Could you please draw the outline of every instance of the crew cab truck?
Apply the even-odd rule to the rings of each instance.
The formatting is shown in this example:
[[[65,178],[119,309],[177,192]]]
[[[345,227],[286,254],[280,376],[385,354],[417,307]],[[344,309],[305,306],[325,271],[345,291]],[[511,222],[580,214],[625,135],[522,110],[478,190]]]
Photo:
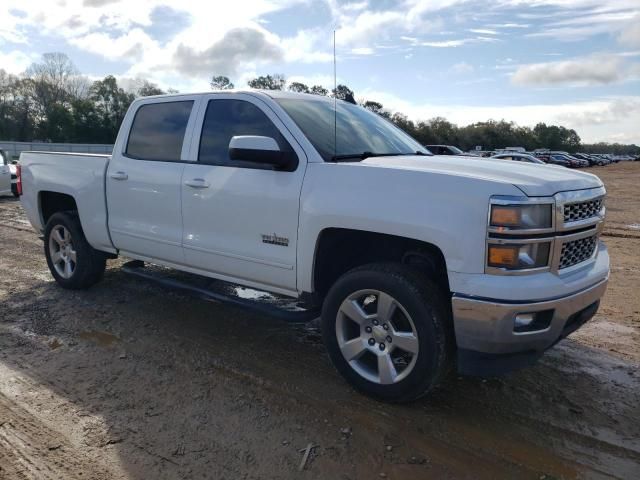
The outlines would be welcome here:
[[[410,401],[428,392],[455,366],[461,374],[497,374],[533,363],[547,349],[594,316],[609,279],[609,256],[600,236],[605,214],[605,188],[597,176],[548,166],[505,163],[501,160],[431,155],[425,148],[381,117],[355,105],[315,95],[257,91],[228,91],[201,94],[148,97],[134,101],[125,117],[111,156],[28,152],[21,155],[21,202],[33,227],[44,236],[44,252],[53,277],[63,288],[86,289],[101,280],[106,259],[122,256],[305,300],[305,305],[321,309],[322,335],[334,367],[358,390],[387,401]]]

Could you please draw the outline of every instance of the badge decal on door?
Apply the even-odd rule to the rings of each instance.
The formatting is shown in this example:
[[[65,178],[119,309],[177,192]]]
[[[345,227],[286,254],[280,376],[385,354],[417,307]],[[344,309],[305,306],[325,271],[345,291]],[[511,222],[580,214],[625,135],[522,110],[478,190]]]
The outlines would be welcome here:
[[[281,246],[285,246],[285,247],[289,245],[289,239],[285,237],[280,237],[274,233],[272,234],[263,234],[261,235],[263,243],[277,245]]]

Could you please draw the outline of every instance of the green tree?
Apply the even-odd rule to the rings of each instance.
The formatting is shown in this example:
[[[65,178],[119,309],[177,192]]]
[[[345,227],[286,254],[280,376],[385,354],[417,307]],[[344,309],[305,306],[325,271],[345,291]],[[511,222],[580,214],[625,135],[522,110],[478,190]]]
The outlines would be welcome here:
[[[299,82],[294,82],[289,85],[288,90],[295,92],[302,93],[311,93],[310,89],[309,88],[306,84]]]
[[[100,143],[110,143],[114,142],[120,125],[130,105],[135,98],[134,94],[125,92],[117,83],[116,78],[110,75],[101,80],[94,82],[90,90],[90,98],[95,103],[100,125],[96,140]]]
[[[152,96],[159,95],[164,95],[166,92],[159,88],[157,85],[146,80],[141,80],[140,85],[136,90],[137,96],[142,97]]]
[[[310,93],[317,95],[326,96],[328,95],[329,91],[325,88],[319,85],[315,85],[310,89]]]
[[[272,75],[260,76],[251,80],[249,80],[248,84],[250,88],[268,90],[283,90],[286,84],[286,78],[281,74],[274,74]]]
[[[379,113],[383,110],[383,106],[380,102],[372,101],[368,100],[363,103],[362,104],[363,107],[375,113]]]
[[[338,99],[343,100],[349,103],[356,104],[354,93],[352,90],[345,85],[340,85],[336,85],[336,88],[332,90],[332,95]]]
[[[211,89],[216,90],[223,90],[234,89],[235,87],[229,78],[225,76],[213,76],[210,82]]]

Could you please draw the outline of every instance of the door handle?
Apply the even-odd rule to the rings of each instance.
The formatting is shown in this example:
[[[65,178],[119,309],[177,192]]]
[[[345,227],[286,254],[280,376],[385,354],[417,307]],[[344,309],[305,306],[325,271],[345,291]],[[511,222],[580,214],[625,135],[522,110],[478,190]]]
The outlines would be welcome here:
[[[120,180],[118,181],[126,180],[128,179],[128,175],[124,172],[122,171],[118,171],[110,175],[111,178],[115,180]]]
[[[185,181],[184,184],[187,186],[194,188],[200,189],[207,188],[209,187],[209,183],[207,183],[204,179],[200,178],[196,178],[194,179]]]

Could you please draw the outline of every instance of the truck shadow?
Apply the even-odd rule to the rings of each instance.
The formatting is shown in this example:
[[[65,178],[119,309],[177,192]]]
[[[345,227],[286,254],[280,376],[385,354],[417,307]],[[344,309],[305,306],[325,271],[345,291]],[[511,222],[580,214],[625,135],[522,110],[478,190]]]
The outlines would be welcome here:
[[[632,373],[636,367],[568,339],[547,355],[539,366],[499,379],[451,378],[429,397],[410,405],[385,405],[356,394],[337,376],[327,359],[315,325],[295,326],[223,305],[195,299],[127,276],[115,266],[109,269],[103,282],[86,292],[68,292],[39,276],[26,285],[13,288],[0,311],[0,363],[30,380],[32,391],[42,390],[43,403],[52,393],[61,409],[74,411],[72,426],[62,423],[58,427],[79,432],[81,446],[115,453],[127,478],[261,478],[294,476],[302,454],[297,451],[311,442],[318,445],[309,474],[314,478],[372,478],[383,470],[409,479],[445,476],[478,478],[537,477],[545,473],[562,479],[597,473],[631,479],[640,463],[639,417],[640,379]]]

